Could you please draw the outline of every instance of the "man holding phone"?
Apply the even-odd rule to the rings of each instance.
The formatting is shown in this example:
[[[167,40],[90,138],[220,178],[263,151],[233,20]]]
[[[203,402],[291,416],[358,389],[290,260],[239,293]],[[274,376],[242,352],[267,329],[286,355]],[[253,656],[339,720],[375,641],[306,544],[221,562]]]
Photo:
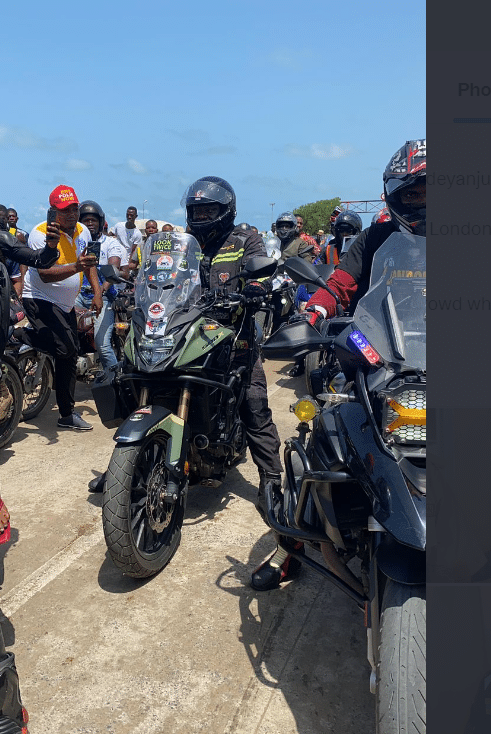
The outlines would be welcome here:
[[[102,307],[101,289],[95,266],[97,262],[95,255],[88,253],[88,246],[92,239],[88,228],[79,222],[79,202],[73,188],[61,184],[50,193],[47,221],[39,224],[30,232],[28,246],[35,250],[44,248],[46,243],[57,242],[60,255],[55,265],[48,270],[29,269],[25,276],[23,306],[33,329],[18,329],[13,333],[17,338],[33,347],[51,353],[55,360],[56,399],[60,413],[58,427],[90,431],[93,427],[73,411],[75,400],[76,366],[78,349],[77,326],[74,304],[81,287],[83,275],[86,275],[94,294],[91,306],[99,314]]]

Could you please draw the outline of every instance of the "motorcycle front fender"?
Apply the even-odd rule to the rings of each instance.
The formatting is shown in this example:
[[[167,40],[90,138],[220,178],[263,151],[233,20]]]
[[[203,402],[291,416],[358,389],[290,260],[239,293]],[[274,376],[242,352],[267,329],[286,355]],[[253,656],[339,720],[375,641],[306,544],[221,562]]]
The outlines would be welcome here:
[[[343,444],[342,450],[345,455],[345,461],[352,475],[361,485],[373,503],[373,516],[398,542],[419,550],[424,550],[426,546],[426,498],[420,494],[410,492],[401,470],[396,461],[381,451],[374,435],[372,426],[362,405],[358,403],[343,403],[334,409],[337,432]]]
[[[186,459],[190,433],[189,426],[180,418],[162,406],[153,406],[149,405],[137,409],[120,425],[113,438],[118,444],[127,445],[138,443],[157,430],[161,430],[167,433],[169,437],[165,463],[169,470],[178,476],[184,474],[184,464]]]

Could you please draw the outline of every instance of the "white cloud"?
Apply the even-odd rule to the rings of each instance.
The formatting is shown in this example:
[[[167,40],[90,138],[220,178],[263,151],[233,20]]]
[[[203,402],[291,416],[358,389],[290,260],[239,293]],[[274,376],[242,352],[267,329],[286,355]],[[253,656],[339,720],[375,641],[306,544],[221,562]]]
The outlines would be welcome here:
[[[92,166],[90,162],[80,159],[71,158],[67,160],[66,165],[67,170],[79,171],[88,170],[92,169]]]
[[[77,148],[76,143],[72,140],[60,137],[51,139],[45,138],[35,135],[32,131],[22,128],[3,125],[0,125],[0,146],[11,147],[25,149],[51,150],[55,151],[68,152]]]
[[[341,146],[334,144],[327,146],[316,143],[309,146],[299,146],[291,145],[285,146],[284,150],[285,154],[294,157],[299,157],[314,158],[326,160],[336,160],[348,156],[351,152],[351,148],[342,148]]]
[[[171,218],[175,218],[184,217],[185,215],[185,211],[182,207],[178,207],[174,209],[170,212],[170,214]]]
[[[128,166],[132,172],[138,174],[143,175],[148,173],[148,169],[139,162],[136,160],[131,158],[127,160],[127,162]]]

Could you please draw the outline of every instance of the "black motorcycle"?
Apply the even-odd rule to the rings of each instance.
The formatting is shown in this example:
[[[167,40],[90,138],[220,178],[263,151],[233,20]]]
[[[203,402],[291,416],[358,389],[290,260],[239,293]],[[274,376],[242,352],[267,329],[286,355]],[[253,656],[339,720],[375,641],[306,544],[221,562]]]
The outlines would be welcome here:
[[[315,400],[306,395],[292,407],[300,422],[297,436],[286,441],[285,453],[286,480],[281,496],[267,490],[268,522],[288,551],[347,593],[364,612],[368,635],[368,657],[372,670],[370,685],[376,696],[377,734],[425,731],[425,687],[426,403],[425,239],[394,232],[374,255],[369,291],[357,304],[353,317],[339,316],[330,321],[327,333],[320,333],[306,321],[285,325],[262,346],[266,358],[297,358],[322,349],[333,353],[343,372],[343,385],[338,375]],[[315,268],[297,258],[286,261],[286,269],[297,282],[316,281]],[[293,549],[293,542],[300,540],[322,555],[323,563]],[[359,558],[356,573],[348,566]]]
[[[246,449],[245,428],[240,417],[240,407],[250,382],[256,351],[248,348],[250,334],[254,334],[254,313],[259,306],[260,298],[249,299],[226,288],[201,294],[199,266],[202,251],[192,235],[172,232],[151,235],[144,244],[142,262],[135,284],[135,306],[122,362],[94,381],[93,394],[102,423],[109,428],[119,426],[114,438],[116,445],[107,471],[103,495],[103,528],[108,549],[115,564],[127,575],[142,578],[156,573],[168,563],[179,544],[188,487],[194,484],[214,485],[222,480],[227,470],[243,458]],[[263,257],[252,257],[238,277],[249,279],[273,275],[276,261]],[[119,282],[111,265],[100,269],[109,282]],[[231,323],[239,313],[240,331],[221,322]],[[227,282],[234,290],[238,284]]]

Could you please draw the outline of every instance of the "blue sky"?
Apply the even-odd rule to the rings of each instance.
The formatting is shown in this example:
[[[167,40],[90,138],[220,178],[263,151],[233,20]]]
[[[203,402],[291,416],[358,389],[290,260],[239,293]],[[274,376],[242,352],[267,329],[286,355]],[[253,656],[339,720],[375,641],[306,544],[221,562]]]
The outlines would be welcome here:
[[[188,2],[161,1],[105,3],[87,0],[82,4],[9,5],[8,30],[2,37],[6,97],[0,113],[0,150],[5,165],[0,202],[18,209],[20,226],[29,229],[44,218],[50,191],[61,182],[74,186],[80,199],[95,199],[103,206],[109,224],[124,219],[127,205],[136,205],[140,217],[145,199],[145,216],[185,224],[179,201],[187,184],[204,175],[218,175],[228,180],[237,192],[238,221],[247,221],[265,230],[271,222],[271,202],[275,215],[303,204],[340,195],[342,200],[379,198],[382,188],[382,172],[391,155],[405,140],[425,136],[425,3],[351,2],[271,0]],[[372,215],[363,217],[366,226]]]

